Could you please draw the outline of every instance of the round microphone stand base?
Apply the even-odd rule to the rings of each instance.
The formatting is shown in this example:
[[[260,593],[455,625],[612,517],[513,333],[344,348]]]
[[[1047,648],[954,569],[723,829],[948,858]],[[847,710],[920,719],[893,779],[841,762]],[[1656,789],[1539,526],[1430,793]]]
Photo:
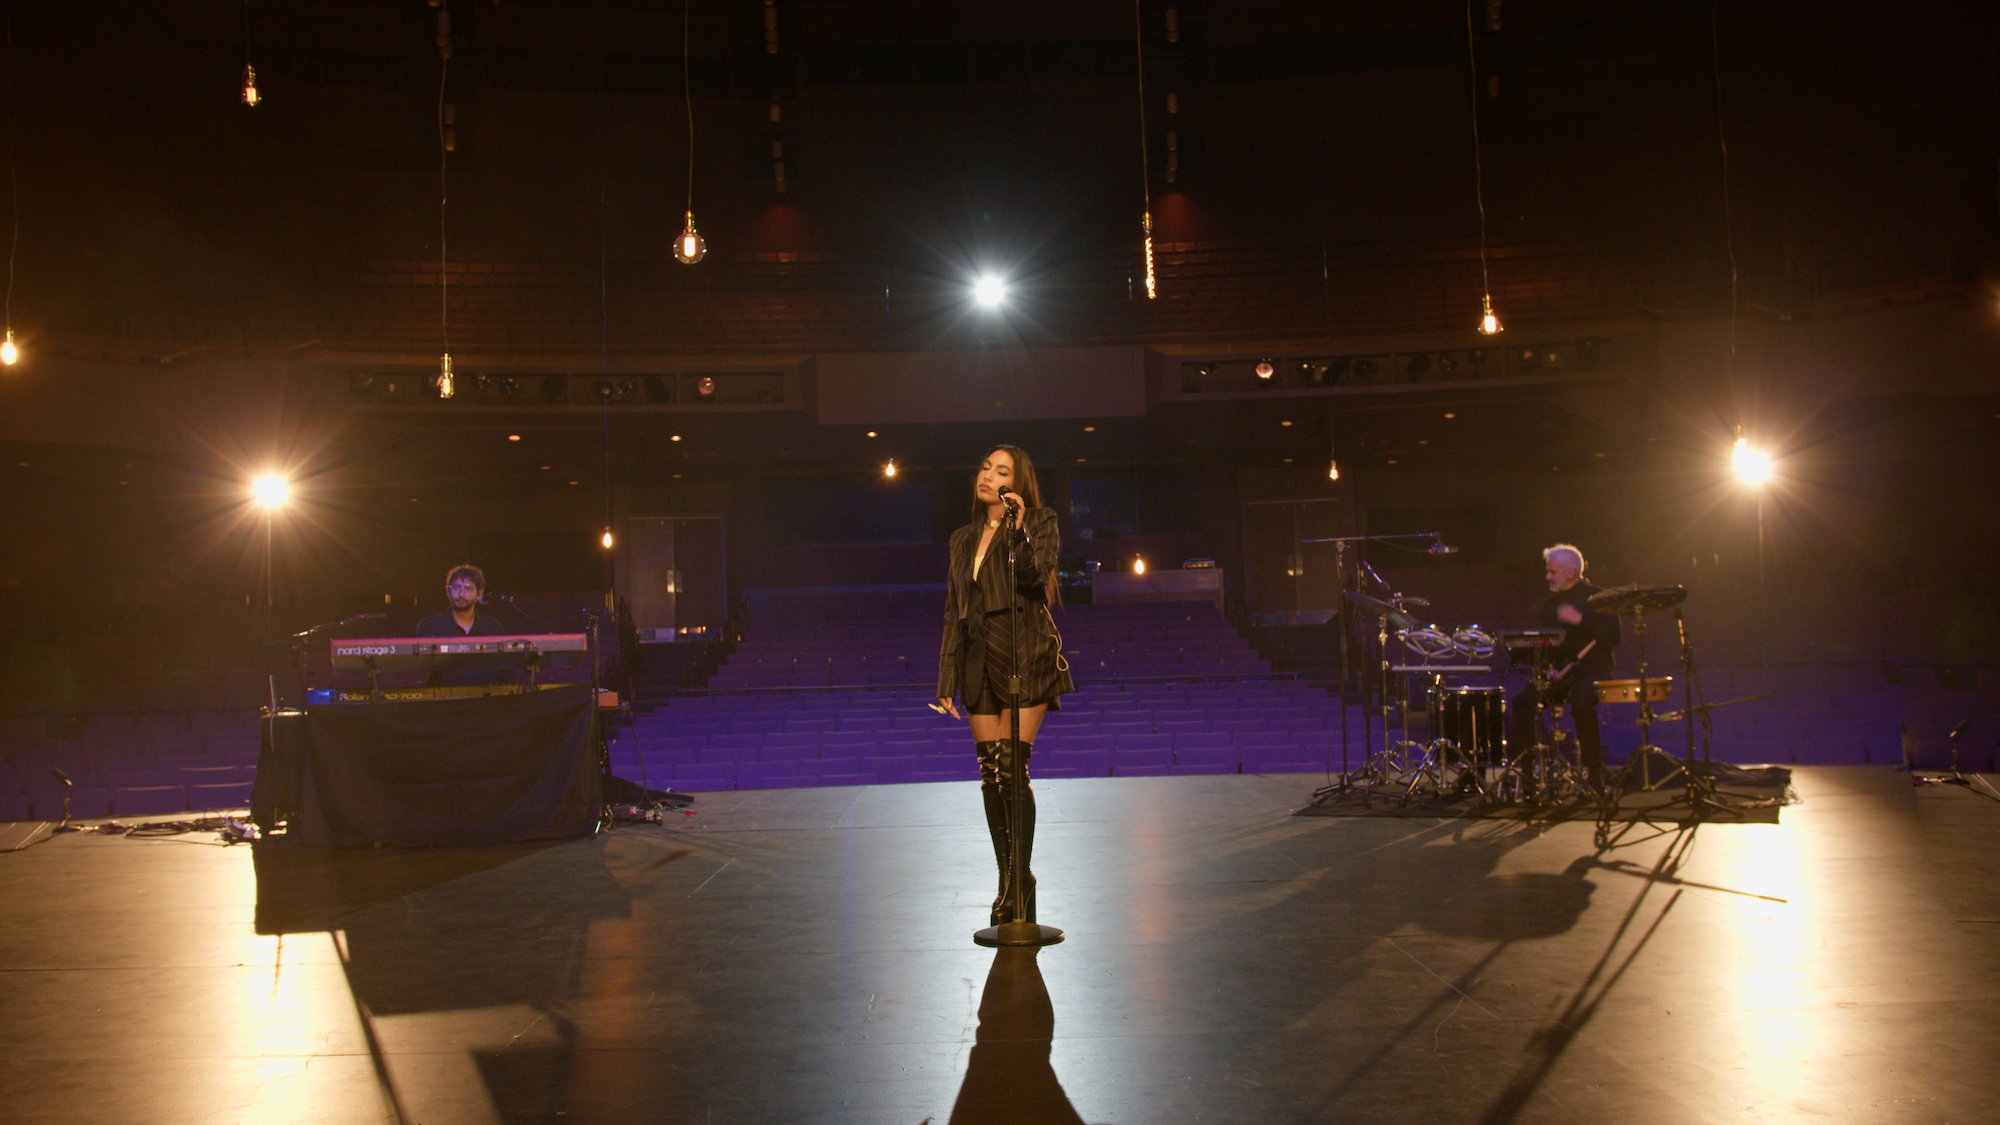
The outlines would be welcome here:
[[[975,932],[973,938],[976,944],[985,947],[1017,947],[1054,945],[1065,940],[1065,933],[1056,927],[1029,922],[1012,922],[1001,925],[983,928]]]

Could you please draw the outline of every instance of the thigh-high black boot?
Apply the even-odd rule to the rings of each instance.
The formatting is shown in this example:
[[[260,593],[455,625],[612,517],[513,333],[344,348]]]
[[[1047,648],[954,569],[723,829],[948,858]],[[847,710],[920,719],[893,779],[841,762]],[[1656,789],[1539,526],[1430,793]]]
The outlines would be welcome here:
[[[1036,819],[1035,797],[1029,777],[1029,765],[1033,744],[1025,741],[1015,741],[1010,744],[1019,755],[1019,775],[1022,786],[1020,810],[1022,821],[1013,829],[1019,835],[1021,874],[1025,881],[1022,899],[1022,915],[1014,921],[1036,922],[1036,882],[1031,865]],[[1007,756],[1003,750],[1003,778],[1012,779],[1013,762],[1005,760]],[[1004,906],[995,916],[1004,913]]]
[[[1009,889],[1008,878],[1012,857],[1006,803],[1002,784],[1004,740],[976,742],[976,749],[981,778],[981,796],[992,842],[994,847],[999,877],[999,889],[991,908],[991,924],[997,926],[1005,922],[1004,912],[1006,899]]]

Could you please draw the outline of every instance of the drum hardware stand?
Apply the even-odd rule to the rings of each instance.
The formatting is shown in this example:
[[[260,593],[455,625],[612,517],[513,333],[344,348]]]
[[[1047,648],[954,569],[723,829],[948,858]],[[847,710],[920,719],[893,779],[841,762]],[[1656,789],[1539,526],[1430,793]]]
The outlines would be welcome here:
[[[1644,648],[1645,614],[1642,608],[1633,613],[1635,643],[1639,657],[1638,698],[1640,713],[1637,721],[1642,743],[1634,753],[1632,760],[1638,764],[1638,791],[1647,792],[1654,791],[1664,786],[1678,774],[1684,775],[1690,788],[1697,784],[1688,767],[1693,760],[1690,752],[1689,761],[1669,770],[1657,779],[1651,776],[1651,760],[1652,754],[1665,752],[1650,743],[1650,728],[1656,721],[1652,708],[1647,675],[1648,667]]]
[[[1336,609],[1341,622],[1341,710],[1342,771],[1337,781],[1314,791],[1311,804],[1319,805],[1328,799],[1358,789],[1365,777],[1370,792],[1386,780],[1386,770],[1397,767],[1387,725],[1391,705],[1388,698],[1388,617],[1391,610],[1400,615],[1404,598],[1392,593],[1389,604],[1346,589],[1346,550],[1348,545],[1381,542],[1400,547],[1398,540],[1419,539],[1442,543],[1442,533],[1417,533],[1413,534],[1340,536],[1300,539],[1300,545],[1330,543],[1336,547],[1336,578],[1345,598]],[[1383,730],[1383,747],[1379,753],[1370,753],[1358,771],[1349,769],[1347,712],[1349,681],[1352,671],[1346,600],[1373,610],[1379,619],[1377,636],[1378,674],[1361,682],[1365,748],[1374,745],[1367,690],[1373,685],[1379,692]]]

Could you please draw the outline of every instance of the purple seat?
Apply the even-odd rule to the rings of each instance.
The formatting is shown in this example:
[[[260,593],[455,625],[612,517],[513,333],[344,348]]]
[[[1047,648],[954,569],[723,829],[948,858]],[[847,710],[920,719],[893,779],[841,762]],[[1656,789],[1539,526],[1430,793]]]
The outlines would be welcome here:
[[[1113,776],[1138,776],[1153,772],[1164,773],[1174,760],[1173,750],[1167,749],[1120,749],[1113,751],[1111,762],[1111,772]]]
[[[672,728],[675,734],[686,737],[697,737],[705,739],[709,736],[729,733],[729,724],[709,716],[693,721],[684,720],[677,724],[673,724]]]
[[[126,817],[178,813],[187,811],[187,793],[184,787],[177,785],[157,785],[155,786],[121,787],[112,790],[110,796],[111,815]]]
[[[785,717],[783,730],[788,733],[807,733],[830,732],[837,728],[837,719],[832,714],[816,714],[809,717],[803,715]]]
[[[689,792],[734,789],[735,762],[714,762],[678,766],[674,769],[672,784],[675,789]]]
[[[1173,736],[1169,734],[1127,734],[1118,736],[1116,745],[1117,751],[1166,751],[1170,753],[1173,748]]]
[[[1176,767],[1187,767],[1186,772],[1214,772],[1237,773],[1238,759],[1235,747],[1207,745],[1203,746],[1183,746],[1176,749],[1175,762]]]
[[[886,784],[910,781],[918,771],[920,758],[912,755],[865,757],[861,762],[862,771],[874,776],[877,783]]]
[[[1086,734],[1064,735],[1055,740],[1049,740],[1045,733],[1037,747],[1038,753],[1044,743],[1049,750],[1074,753],[1081,752],[1095,753],[1103,755],[1107,763],[1109,754],[1117,742],[1112,735],[1096,734]]]
[[[784,719],[775,717],[736,718],[729,723],[731,733],[741,735],[763,735],[780,733],[786,729]],[[711,735],[711,746],[716,745],[716,736]]]
[[[1234,774],[1239,771],[1233,763],[1193,763],[1183,764],[1178,762],[1165,772],[1172,775],[1211,775]]]
[[[1100,736],[1109,736],[1127,737],[1139,735],[1149,735],[1154,733],[1154,725],[1150,720],[1138,721],[1099,722],[1098,731]]]
[[[192,784],[186,787],[189,807],[197,811],[248,808],[252,783],[248,781],[232,782]]]
[[[978,780],[980,775],[976,759],[971,752],[940,752],[924,756],[920,761],[917,780]]]
[[[1262,732],[1266,729],[1265,719],[1256,718],[1217,720],[1211,723],[1211,730],[1218,733],[1225,732],[1241,733]]]
[[[700,760],[711,760],[710,755],[714,755],[714,760],[720,760],[725,753],[733,758],[751,756],[763,745],[765,734],[739,732],[710,736]]]
[[[692,765],[699,761],[701,751],[690,749],[650,751],[641,752],[640,759],[644,764],[644,768],[659,777],[669,777],[677,767],[684,765]]]
[[[1297,717],[1275,718],[1268,721],[1267,729],[1271,731],[1302,732],[1321,732],[1327,729],[1326,719],[1311,715],[1310,717]]]
[[[234,766],[184,766],[174,769],[175,783],[190,786],[234,783],[247,780],[244,769]]]
[[[1060,749],[1033,753],[1030,758],[1029,777],[1104,777],[1110,775],[1110,752],[1108,748],[1096,750]]]
[[[809,774],[815,778],[850,775],[859,772],[859,759],[855,757],[840,757],[836,758],[824,758],[812,761],[803,761],[798,764],[802,776]]]
[[[864,731],[843,731],[820,735],[819,752],[821,758],[848,756],[858,756],[865,753],[872,753],[876,745],[876,734]]]
[[[1170,719],[1163,717],[1156,719],[1155,729],[1158,734],[1175,736],[1191,733],[1207,733],[1209,729],[1208,720],[1193,716],[1193,713],[1181,713]]]
[[[739,789],[804,787],[814,785],[814,779],[800,775],[797,760],[742,762],[737,765],[736,784]]]
[[[910,737],[900,732],[883,734],[877,741],[878,755],[889,757],[919,757],[939,751],[942,747],[939,739],[932,737]]]
[[[788,731],[763,737],[758,752],[759,760],[771,760],[809,758],[816,758],[819,741],[818,733],[811,731]]]

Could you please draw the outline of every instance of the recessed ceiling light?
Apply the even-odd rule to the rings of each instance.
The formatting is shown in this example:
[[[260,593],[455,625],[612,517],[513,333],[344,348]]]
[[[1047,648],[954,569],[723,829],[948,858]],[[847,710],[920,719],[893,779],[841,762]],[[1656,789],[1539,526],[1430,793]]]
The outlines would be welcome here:
[[[1284,463],[1293,463],[1294,459],[1290,457],[1283,458]]]
[[[1419,439],[1418,445],[1428,445],[1428,440],[1426,439]]]
[[[578,484],[579,482],[575,480],[570,480],[568,483],[569,485],[574,486]]]
[[[521,435],[517,434],[509,434],[506,439],[511,442],[519,442],[521,439]]]
[[[1593,455],[1598,458],[1604,458],[1606,455],[1602,452],[1598,452]]]
[[[1293,423],[1289,420],[1284,420],[1280,422],[1280,426],[1286,427],[1290,427]]]
[[[1086,458],[1077,458],[1076,461],[1078,463],[1086,463]]]
[[[878,432],[874,430],[865,431],[868,438],[874,438],[878,436]]]
[[[1394,459],[1389,459],[1385,463],[1392,465],[1399,463]]]
[[[551,466],[547,465],[543,465],[539,467],[543,471],[547,471],[551,469]]]
[[[670,436],[670,441],[677,442],[682,441],[681,435],[675,434]]]
[[[1446,419],[1456,419],[1456,414],[1451,412],[1447,412],[1442,416]]]
[[[1095,432],[1096,428],[1095,426],[1084,426],[1084,432],[1089,433]]]

